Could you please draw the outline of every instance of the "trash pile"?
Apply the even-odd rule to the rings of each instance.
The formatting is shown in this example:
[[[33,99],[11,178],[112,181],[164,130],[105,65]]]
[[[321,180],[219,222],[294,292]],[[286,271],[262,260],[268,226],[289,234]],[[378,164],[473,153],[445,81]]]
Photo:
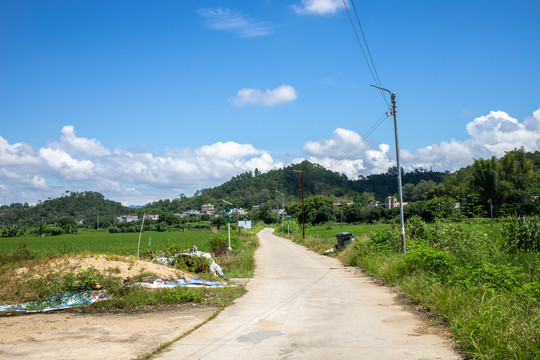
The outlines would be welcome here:
[[[48,300],[41,302],[29,302],[21,304],[5,305],[0,305],[0,311],[18,311],[30,313],[65,309],[92,303],[98,301],[109,299],[110,297],[106,290],[100,290],[98,291],[93,290],[89,291],[84,291],[53,296]]]
[[[193,287],[219,287],[234,286],[228,284],[214,281],[210,281],[202,279],[196,278],[184,278],[176,279],[158,278],[151,276],[147,276],[149,277],[142,278],[141,282],[134,284],[142,286],[146,288],[166,288],[178,286]]]
[[[221,267],[217,264],[210,253],[206,253],[201,251],[197,251],[189,252],[186,251],[175,255],[170,257],[158,257],[153,259],[152,262],[156,261],[162,264],[174,266],[178,262],[180,258],[189,257],[197,258],[202,259],[207,259],[210,271],[216,276],[223,277],[223,271]]]

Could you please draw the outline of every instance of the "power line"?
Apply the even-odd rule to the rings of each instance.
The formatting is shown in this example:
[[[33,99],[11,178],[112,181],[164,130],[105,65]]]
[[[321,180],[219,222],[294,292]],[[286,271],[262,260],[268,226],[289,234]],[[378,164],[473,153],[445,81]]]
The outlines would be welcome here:
[[[356,16],[357,21],[363,37],[371,62],[369,61],[359,36],[348,8],[346,4],[346,0],[342,0],[352,27],[356,38],[358,43],[360,47],[364,58],[372,77],[376,84],[382,87],[378,74],[376,70],[374,62],[368,47],[366,38],[357,13],[353,1],[351,0]],[[382,97],[388,107],[390,106],[383,91],[379,91]]]
[[[329,167],[331,168],[336,162],[342,160],[364,142],[366,138],[370,136],[384,121],[389,115],[389,113],[385,113],[368,129],[364,135],[362,135],[361,139],[344,152],[342,155],[336,158],[331,162]]]
[[[378,86],[382,86],[373,59],[369,48],[368,43],[363,30],[356,8],[353,0],[351,0],[356,18],[363,38],[364,40],[369,57],[373,66],[374,72],[378,82]]]

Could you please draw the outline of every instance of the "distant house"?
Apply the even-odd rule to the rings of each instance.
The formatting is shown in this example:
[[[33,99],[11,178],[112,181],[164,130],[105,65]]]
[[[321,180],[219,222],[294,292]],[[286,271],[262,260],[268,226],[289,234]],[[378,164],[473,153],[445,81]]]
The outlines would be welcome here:
[[[147,220],[157,220],[155,221],[159,220],[159,215],[144,215],[144,219]]]
[[[253,211],[259,211],[261,207],[261,205],[253,205],[252,208]]]
[[[84,221],[85,220],[77,219],[75,220],[77,225],[83,225]]]
[[[210,204],[204,204],[201,206],[201,210],[200,213],[203,214],[213,215],[215,214],[215,210],[214,205]]]
[[[139,219],[139,217],[134,215],[125,215],[117,217],[116,216],[116,221],[120,223],[123,222],[129,222],[138,221]]]
[[[231,210],[232,214],[235,215],[247,215],[248,213],[244,209],[240,208],[235,208]]]
[[[194,210],[190,209],[183,213],[184,214],[187,216],[196,216],[201,214],[198,210]]]
[[[205,205],[201,205],[201,213],[204,214],[205,214],[209,211],[215,211],[214,206],[215,205],[209,204],[203,204]]]
[[[388,196],[385,200],[385,202],[384,207],[388,209],[397,208],[395,207],[400,207],[400,204],[397,198],[390,196]],[[403,206],[407,205],[407,202],[403,202]]]
[[[348,206],[354,204],[354,202],[336,202],[332,204],[335,206],[338,207]]]

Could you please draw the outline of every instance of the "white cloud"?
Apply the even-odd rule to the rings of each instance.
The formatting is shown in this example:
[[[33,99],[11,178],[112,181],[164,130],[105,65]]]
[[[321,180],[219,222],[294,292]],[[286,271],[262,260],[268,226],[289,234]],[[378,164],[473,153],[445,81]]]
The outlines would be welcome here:
[[[75,134],[74,126],[64,126],[62,129],[62,135],[61,140],[63,147],[69,149],[82,152],[91,155],[102,156],[109,155],[110,151],[103,146],[100,142],[95,139],[90,139],[82,137],[77,137]]]
[[[533,118],[528,118],[522,123],[502,111],[492,111],[487,115],[478,117],[466,125],[467,132],[472,136],[473,140],[483,145],[498,157],[503,156],[506,151],[523,146],[526,151],[532,151],[538,149],[540,144],[540,111],[534,111]]]
[[[332,14],[336,13],[339,9],[343,7],[343,3],[342,0],[302,0],[302,6],[293,5],[293,9],[299,14],[310,14],[321,15]]]
[[[34,188],[38,189],[45,190],[49,189],[49,186],[46,181],[42,176],[38,175],[33,175],[30,181],[30,182]]]
[[[265,21],[256,21],[249,18],[241,12],[228,9],[201,9],[196,12],[204,19],[206,26],[212,29],[226,31],[235,33],[242,37],[257,37],[271,34],[271,27],[269,22]]]
[[[273,106],[292,101],[297,100],[297,95],[296,91],[292,86],[284,84],[274,89],[266,89],[264,92],[258,89],[244,88],[238,91],[238,93],[233,97],[228,100],[236,106],[242,106],[247,104],[251,104],[269,106]]]
[[[142,204],[162,198],[173,198],[181,193],[192,194],[195,190],[218,185],[243,172],[256,170],[266,171],[284,166],[282,162],[274,158],[266,151],[256,148],[250,144],[241,144],[233,142],[219,142],[193,149],[185,148],[167,149],[161,154],[116,149],[112,151],[103,147],[99,141],[76,136],[74,127],[67,126],[62,129],[62,135],[59,141],[36,150],[25,144],[9,144],[7,140],[0,138],[0,182],[5,193],[14,194],[21,198],[13,201],[36,202],[36,200],[59,195],[66,190],[75,191],[96,190],[113,199],[127,201],[132,204]],[[28,164],[23,167],[17,161]]]
[[[346,174],[350,178],[355,178],[360,174],[364,174],[385,172],[389,167],[393,166],[392,162],[388,155],[390,147],[386,144],[380,144],[378,149],[370,148],[360,135],[351,130],[339,128],[335,130],[330,139],[324,139],[314,142],[309,140],[302,148],[305,153],[309,155],[308,160],[315,163],[322,165],[332,170]]]
[[[406,149],[401,149],[401,165],[408,170],[416,168],[431,168],[438,171],[448,170],[453,171],[472,163],[475,158],[488,158],[494,155],[498,157],[504,156],[505,152],[522,147],[527,151],[535,151],[540,150],[540,109],[521,123],[504,112],[500,111],[492,111],[487,115],[477,117],[465,126],[471,138],[464,141],[453,140],[430,145],[412,152]],[[324,139],[316,142],[309,141],[304,144],[303,149],[310,161],[318,163],[333,170],[347,174],[351,178],[355,178],[360,174],[365,174],[385,172],[390,167],[395,165],[395,155],[389,153],[390,146],[383,144],[379,144],[378,149],[370,148],[355,131],[337,128],[328,140]]]
[[[9,144],[7,140],[0,136],[0,165],[3,166],[18,166],[18,167],[26,165],[32,166],[36,166],[40,164],[40,159],[32,148],[28,144],[22,143]]]
[[[63,150],[47,148],[41,148],[39,151],[40,157],[53,169],[59,172],[69,180],[81,180],[91,178],[93,175],[94,165],[92,161],[88,160],[77,160]]]

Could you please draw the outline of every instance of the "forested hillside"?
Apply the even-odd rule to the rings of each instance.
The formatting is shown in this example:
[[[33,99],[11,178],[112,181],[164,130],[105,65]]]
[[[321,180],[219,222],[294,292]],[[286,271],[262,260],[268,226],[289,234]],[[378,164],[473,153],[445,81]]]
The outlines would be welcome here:
[[[33,225],[42,222],[49,223],[63,217],[71,217],[75,219],[90,220],[97,221],[98,214],[103,217],[106,216],[117,216],[136,212],[136,210],[122,206],[119,202],[108,200],[100,193],[91,191],[79,192],[74,192],[66,191],[61,197],[38,202],[37,206],[30,206],[27,204],[13,203],[8,208],[3,211],[3,219],[6,224]]]
[[[384,201],[385,197],[397,194],[397,175],[396,168],[390,168],[387,173],[368,176],[364,178],[350,180],[343,174],[326,169],[319,165],[306,161],[296,164],[262,174],[256,169],[255,173],[247,172],[234,177],[222,185],[213,188],[200,190],[194,196],[189,198],[182,195],[178,198],[173,200],[161,200],[147,204],[147,208],[157,210],[173,212],[184,211],[188,209],[199,209],[202,204],[211,203],[217,206],[224,200],[231,202],[237,207],[248,208],[254,205],[267,205],[274,208],[276,201],[281,204],[281,196],[277,191],[282,192],[285,197],[285,203],[296,201],[301,198],[302,193],[301,172],[303,172],[304,182],[304,196],[325,195],[337,201],[350,201],[361,202],[365,199]],[[403,183],[412,186],[416,185],[422,181],[431,181],[434,185],[442,181],[448,174],[424,170],[417,170],[413,172],[403,174]]]

